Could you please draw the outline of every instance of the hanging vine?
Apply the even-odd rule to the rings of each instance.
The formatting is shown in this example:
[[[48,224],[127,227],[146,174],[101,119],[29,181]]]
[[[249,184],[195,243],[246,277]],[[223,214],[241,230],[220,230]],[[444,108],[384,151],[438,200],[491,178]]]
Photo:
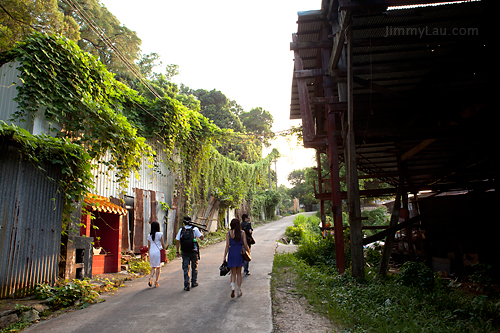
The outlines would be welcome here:
[[[59,125],[60,129],[53,135],[85,148],[90,160],[98,161],[117,171],[117,183],[126,189],[129,173],[139,169],[143,156],[152,159],[155,153],[146,142],[146,138],[159,138],[169,158],[165,162],[170,170],[175,171],[179,177],[178,186],[188,198],[188,203],[196,204],[205,200],[208,194],[216,196],[224,207],[235,207],[244,197],[249,189],[259,185],[271,160],[277,156],[277,151],[256,164],[239,163],[220,155],[213,146],[218,142],[235,135],[231,130],[221,129],[198,112],[188,109],[175,99],[168,96],[152,101],[139,96],[138,92],[117,81],[95,57],[80,50],[76,44],[61,37],[37,33],[28,37],[14,49],[0,55],[0,64],[16,59],[20,64],[18,68],[22,85],[17,86],[19,108],[14,115],[14,120],[22,121],[34,116],[36,112],[43,111],[46,119]],[[82,193],[91,188],[91,182],[84,182],[82,187],[74,188]],[[112,158],[103,163],[103,157],[108,152]],[[80,198],[75,194],[72,199]]]

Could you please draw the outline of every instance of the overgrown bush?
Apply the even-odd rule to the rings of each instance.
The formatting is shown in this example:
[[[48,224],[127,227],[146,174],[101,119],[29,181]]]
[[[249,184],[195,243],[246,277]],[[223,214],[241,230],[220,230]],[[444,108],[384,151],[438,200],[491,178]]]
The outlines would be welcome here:
[[[334,272],[336,265],[336,256],[335,241],[333,235],[324,238],[320,238],[316,241],[302,242],[300,246],[299,246],[295,255],[300,259],[305,261],[308,265],[322,267],[328,271]]]
[[[60,282],[54,287],[44,284],[37,284],[35,292],[35,297],[39,299],[46,299],[47,304],[55,308],[61,308],[70,306],[74,304],[78,301],[80,302],[80,307],[85,307],[92,303],[99,301],[99,294],[95,291],[89,279],[78,280],[78,279],[71,280],[73,281],[64,280]]]
[[[432,291],[435,286],[435,280],[434,275],[430,268],[423,263],[419,262],[407,262],[403,264],[400,270],[400,275],[399,273],[398,279],[403,285],[408,286],[413,286],[418,288],[424,291]]]
[[[311,215],[308,216],[303,214],[299,214],[294,218],[293,225],[286,228],[285,232],[285,236],[290,239],[296,244],[301,244],[304,242],[313,242],[317,240],[322,237],[319,225],[321,220],[318,217]]]
[[[139,260],[133,260],[129,261],[129,267],[128,271],[131,273],[137,273],[135,274],[145,275],[150,274],[151,270],[151,269],[149,261],[145,261],[141,259]]]
[[[378,267],[379,264],[382,256],[381,250],[382,252],[382,246],[377,243],[376,242],[374,246],[367,246],[364,250],[365,264],[369,267]]]
[[[277,254],[274,261],[273,276],[279,276],[278,270],[286,270],[295,274],[294,289],[319,311],[328,313],[333,321],[342,327],[342,333],[351,332],[355,333],[370,332],[412,332],[419,333],[426,332],[433,333],[437,332],[450,333],[475,332],[499,332],[500,316],[500,303],[490,300],[486,297],[467,295],[455,288],[436,286],[434,292],[424,293],[417,287],[403,285],[396,280],[390,277],[381,281],[375,278],[359,281],[351,277],[349,273],[340,274],[330,271],[325,271],[321,265],[311,266],[293,254]],[[417,271],[426,271],[418,266]]]

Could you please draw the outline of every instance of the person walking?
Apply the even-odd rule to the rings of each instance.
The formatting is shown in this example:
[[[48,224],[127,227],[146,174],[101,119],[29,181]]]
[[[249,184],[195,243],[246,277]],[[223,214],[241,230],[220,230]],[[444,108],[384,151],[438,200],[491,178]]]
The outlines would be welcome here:
[[[252,224],[251,224],[249,216],[247,214],[243,214],[242,217],[241,227],[244,232],[245,232],[248,247],[251,251],[251,245],[255,243],[252,236],[253,232]],[[249,261],[244,261],[244,267],[243,265],[245,277],[250,275],[249,268]]]
[[[198,287],[197,279],[198,271],[197,271],[199,255],[199,246],[196,238],[203,240],[204,236],[197,227],[191,226],[191,217],[184,217],[183,221],[185,225],[178,232],[176,237],[177,243],[176,245],[177,249],[177,257],[182,256],[182,267],[184,274],[184,291],[190,291],[190,276],[189,271],[191,266],[191,288]],[[180,246],[181,252],[178,251]]]
[[[163,235],[160,231],[160,227],[158,222],[155,221],[151,223],[151,229],[150,233],[147,238],[148,242],[149,262],[150,260],[151,272],[148,284],[151,288],[153,284],[153,280],[155,277],[154,286],[159,287],[158,279],[160,275],[161,269],[161,259],[160,250],[166,247],[163,239]]]
[[[228,233],[226,237],[226,245],[223,260],[225,263],[227,257],[227,267],[229,267],[231,271],[231,298],[235,298],[235,282],[237,285],[238,291],[237,293],[238,297],[242,296],[241,285],[242,282],[241,269],[244,264],[242,253],[243,246],[248,252],[249,250],[247,243],[245,232],[241,230],[240,221],[236,218],[231,220],[230,225],[231,230]]]

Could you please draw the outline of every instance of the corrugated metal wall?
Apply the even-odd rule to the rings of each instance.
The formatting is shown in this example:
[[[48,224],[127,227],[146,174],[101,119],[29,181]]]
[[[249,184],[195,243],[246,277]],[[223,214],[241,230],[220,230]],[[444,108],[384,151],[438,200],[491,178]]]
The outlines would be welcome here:
[[[144,158],[141,162],[141,167],[138,173],[138,179],[134,173],[129,176],[129,185],[124,194],[134,198],[134,188],[159,192],[163,193],[165,202],[172,206],[172,194],[175,189],[175,175],[166,168],[165,163],[161,162],[167,159],[166,155],[159,146],[155,145],[154,140],[148,140],[147,143],[153,147],[157,154],[155,159],[156,164],[153,168]],[[120,189],[115,181],[115,172],[111,171],[106,175],[107,168],[104,164],[99,164],[98,168],[92,171],[94,176],[96,189],[95,194],[107,197],[120,197]],[[108,161],[110,158],[108,154],[103,160]]]
[[[8,123],[13,113],[16,112],[18,105],[14,100],[15,97],[17,97],[17,91],[16,86],[21,83],[20,79],[18,78],[19,72],[16,68],[19,64],[18,62],[6,64],[0,67],[0,119]],[[27,129],[28,123],[17,123],[25,129]]]
[[[18,103],[13,100],[17,97],[17,87],[22,84],[18,76],[20,73],[16,68],[21,64],[18,62],[11,62],[0,67],[0,120],[2,120],[9,124],[13,122],[9,120],[18,109]],[[25,122],[17,121],[13,123],[33,134],[51,134],[54,127],[59,132],[61,127],[56,123],[44,118],[45,109],[40,109],[35,113],[33,117],[27,117]]]
[[[30,290],[34,288],[36,283],[45,283],[54,284],[58,275],[58,264],[61,242],[62,206],[62,197],[57,185],[60,171],[47,168],[47,173],[43,173],[34,167],[29,161],[21,160],[17,149],[9,146],[2,146],[0,150],[0,297],[20,296],[28,294]],[[47,176],[56,180],[51,182]]]

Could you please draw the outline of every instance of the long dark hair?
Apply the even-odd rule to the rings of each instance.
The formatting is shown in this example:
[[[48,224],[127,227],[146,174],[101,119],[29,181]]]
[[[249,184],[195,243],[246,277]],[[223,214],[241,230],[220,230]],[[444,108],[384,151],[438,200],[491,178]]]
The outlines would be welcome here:
[[[150,234],[153,242],[154,242],[156,233],[160,231],[160,227],[158,222],[152,222],[151,225],[151,229]]]
[[[241,225],[239,219],[235,218],[231,220],[230,225],[231,230],[234,230],[234,239],[235,241],[239,241],[241,238]]]

